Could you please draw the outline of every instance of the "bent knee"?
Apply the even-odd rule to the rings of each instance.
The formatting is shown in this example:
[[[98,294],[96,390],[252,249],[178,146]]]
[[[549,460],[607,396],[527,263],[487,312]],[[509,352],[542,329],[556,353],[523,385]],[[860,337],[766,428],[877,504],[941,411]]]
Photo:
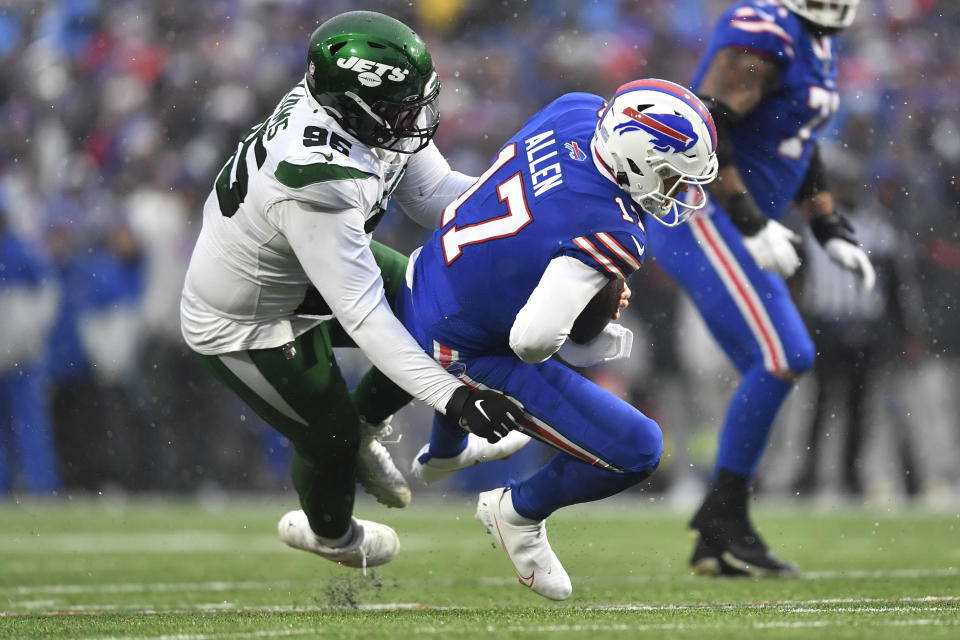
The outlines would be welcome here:
[[[652,473],[659,463],[664,450],[663,434],[657,423],[643,415],[624,436],[626,436],[621,443],[623,455],[621,457],[624,461],[624,470],[631,473]]]
[[[792,381],[813,367],[816,357],[815,345],[809,337],[805,336],[806,340],[800,340],[785,350],[786,362],[779,366],[767,366],[766,370],[774,376],[787,381]]]

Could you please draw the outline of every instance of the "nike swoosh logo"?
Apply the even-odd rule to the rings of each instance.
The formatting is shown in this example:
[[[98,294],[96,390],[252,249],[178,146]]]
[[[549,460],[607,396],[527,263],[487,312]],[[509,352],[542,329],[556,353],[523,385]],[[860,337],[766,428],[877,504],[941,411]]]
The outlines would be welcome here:
[[[323,157],[327,162],[332,162],[333,158],[333,156],[332,152],[328,154],[329,153],[318,152],[317,153]]]
[[[488,421],[490,418],[481,405],[482,405],[483,400],[478,400],[474,403],[476,408]]]
[[[500,542],[501,547],[504,551],[513,565],[516,572],[516,567],[503,539],[498,517],[497,517],[496,512],[492,512],[494,527],[495,525]],[[535,579],[535,568],[528,577],[523,577],[518,571],[517,574],[519,583],[531,589]]]
[[[635,237],[631,236],[632,239],[638,251],[638,256],[641,257],[643,256],[645,251],[645,247],[641,247]]]

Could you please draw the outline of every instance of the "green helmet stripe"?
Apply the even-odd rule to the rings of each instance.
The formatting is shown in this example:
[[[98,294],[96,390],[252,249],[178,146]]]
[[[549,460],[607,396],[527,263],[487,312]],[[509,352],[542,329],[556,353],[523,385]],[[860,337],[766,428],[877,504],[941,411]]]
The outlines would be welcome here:
[[[275,172],[276,179],[284,185],[290,188],[302,188],[315,183],[331,181],[355,179],[366,179],[375,175],[353,168],[323,163],[318,163],[307,165],[299,165],[281,161]]]

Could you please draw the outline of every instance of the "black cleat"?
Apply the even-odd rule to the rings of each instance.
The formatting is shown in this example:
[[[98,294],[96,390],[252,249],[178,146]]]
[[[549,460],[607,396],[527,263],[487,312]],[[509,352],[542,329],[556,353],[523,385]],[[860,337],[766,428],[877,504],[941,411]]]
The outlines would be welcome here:
[[[709,547],[701,540],[697,539],[693,553],[690,560],[690,564],[693,574],[709,576],[741,577],[750,576],[747,572],[734,568],[723,560],[720,553]]]
[[[701,518],[701,514],[697,514],[690,526],[699,539],[690,564],[696,573],[707,575],[747,575],[755,577],[798,577],[801,571],[797,565],[778,559],[770,550],[746,518],[730,517]],[[724,564],[730,570],[741,573],[729,573],[725,571]],[[715,567],[712,573],[708,570]]]

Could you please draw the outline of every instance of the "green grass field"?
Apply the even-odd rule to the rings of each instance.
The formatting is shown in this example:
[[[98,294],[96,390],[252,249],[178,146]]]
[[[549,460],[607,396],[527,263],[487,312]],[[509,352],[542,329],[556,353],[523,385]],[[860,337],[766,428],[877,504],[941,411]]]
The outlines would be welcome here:
[[[807,573],[795,580],[711,579],[689,575],[686,562],[690,547],[684,525],[686,514],[669,511],[638,494],[632,498],[563,510],[549,520],[550,541],[573,579],[574,595],[564,603],[551,603],[519,585],[505,556],[473,518],[473,497],[453,495],[441,504],[415,500],[407,511],[386,510],[367,500],[359,502],[358,515],[392,524],[400,534],[403,548],[394,563],[362,573],[283,546],[275,533],[276,521],[294,503],[293,495],[255,502],[87,501],[0,503],[0,638],[147,638],[177,640],[244,638],[532,638],[631,637],[730,638],[958,638],[960,629],[960,515],[913,510],[896,511],[757,506],[755,516],[759,528],[784,556],[800,562]]]

